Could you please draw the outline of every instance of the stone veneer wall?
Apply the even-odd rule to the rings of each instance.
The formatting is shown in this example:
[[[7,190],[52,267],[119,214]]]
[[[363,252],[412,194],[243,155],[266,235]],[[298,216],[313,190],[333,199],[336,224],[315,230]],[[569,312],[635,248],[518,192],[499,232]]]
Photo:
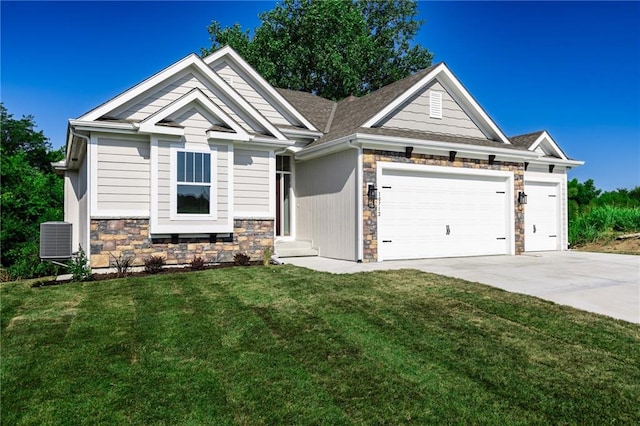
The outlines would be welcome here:
[[[266,250],[274,251],[274,221],[270,219],[235,219],[234,224],[233,241],[225,242],[219,239],[214,242],[210,241],[209,237],[180,237],[177,243],[172,243],[171,238],[152,239],[149,234],[149,219],[91,219],[90,238],[91,268],[107,268],[119,255],[134,257],[133,266],[144,265],[144,259],[151,256],[160,256],[165,258],[166,264],[173,265],[190,263],[196,256],[202,257],[207,262],[231,262],[236,252],[243,252],[250,256],[251,260],[262,260]]]
[[[488,160],[470,159],[459,158],[452,162],[448,161],[448,157],[419,154],[413,154],[407,159],[404,152],[399,152],[364,149],[363,154],[363,184],[362,193],[364,210],[363,215],[363,262],[377,261],[377,209],[367,207],[367,183],[374,183],[378,186],[376,180],[377,174],[376,167],[378,161],[456,167],[493,170],[510,171],[514,172],[514,189],[515,247],[516,254],[522,254],[524,250],[524,213],[523,208],[517,204],[517,196],[519,191],[524,191],[524,165],[519,163],[495,161],[493,165],[489,165]]]

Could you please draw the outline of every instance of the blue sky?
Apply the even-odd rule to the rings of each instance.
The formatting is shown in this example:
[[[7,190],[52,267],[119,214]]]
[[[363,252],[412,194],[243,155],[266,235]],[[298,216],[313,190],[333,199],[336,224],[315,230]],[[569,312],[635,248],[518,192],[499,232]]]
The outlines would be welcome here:
[[[583,181],[592,177],[598,187],[607,190],[640,185],[640,2],[419,2],[420,17],[426,21],[415,41],[435,53],[435,62],[444,61],[509,137],[545,128],[570,157],[586,161],[585,165],[572,170],[568,176]],[[247,29],[259,25],[258,13],[272,9],[275,2],[18,2],[1,1],[1,100],[15,117],[30,113],[55,147],[64,145],[67,119],[77,117],[190,53],[208,45],[207,25],[214,19],[226,26],[237,22]]]

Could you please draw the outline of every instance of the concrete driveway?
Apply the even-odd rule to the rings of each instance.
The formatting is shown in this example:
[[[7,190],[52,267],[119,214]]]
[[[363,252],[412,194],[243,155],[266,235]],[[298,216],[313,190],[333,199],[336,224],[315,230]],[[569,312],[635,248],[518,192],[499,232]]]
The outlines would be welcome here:
[[[396,261],[364,264],[317,257],[295,258],[282,259],[284,262],[317,270],[335,273],[352,273],[366,271],[410,268],[482,283],[510,291],[539,297],[557,303],[640,324],[640,256],[564,251],[566,252],[544,252],[514,256],[494,256]]]

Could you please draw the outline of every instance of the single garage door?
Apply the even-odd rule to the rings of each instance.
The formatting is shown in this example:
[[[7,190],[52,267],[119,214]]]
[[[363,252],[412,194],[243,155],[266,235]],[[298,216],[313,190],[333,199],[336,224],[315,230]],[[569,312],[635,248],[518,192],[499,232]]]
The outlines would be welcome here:
[[[525,192],[527,195],[527,203],[525,207],[525,251],[547,251],[558,250],[559,232],[558,226],[560,221],[558,217],[559,211],[558,188],[558,183],[534,182],[525,182]]]
[[[508,223],[510,205],[506,176],[473,176],[435,172],[422,172],[418,170],[403,170],[383,169],[380,177],[379,190],[379,256],[382,260],[508,254],[510,249],[510,227]]]

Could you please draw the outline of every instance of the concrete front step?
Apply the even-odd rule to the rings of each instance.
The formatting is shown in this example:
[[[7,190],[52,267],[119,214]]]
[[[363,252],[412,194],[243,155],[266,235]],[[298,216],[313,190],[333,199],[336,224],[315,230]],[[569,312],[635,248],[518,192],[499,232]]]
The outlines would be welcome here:
[[[276,256],[280,258],[293,257],[297,257],[318,256],[318,250],[312,247],[311,243],[306,241],[287,241],[285,242],[276,242],[275,247],[275,252]]]

